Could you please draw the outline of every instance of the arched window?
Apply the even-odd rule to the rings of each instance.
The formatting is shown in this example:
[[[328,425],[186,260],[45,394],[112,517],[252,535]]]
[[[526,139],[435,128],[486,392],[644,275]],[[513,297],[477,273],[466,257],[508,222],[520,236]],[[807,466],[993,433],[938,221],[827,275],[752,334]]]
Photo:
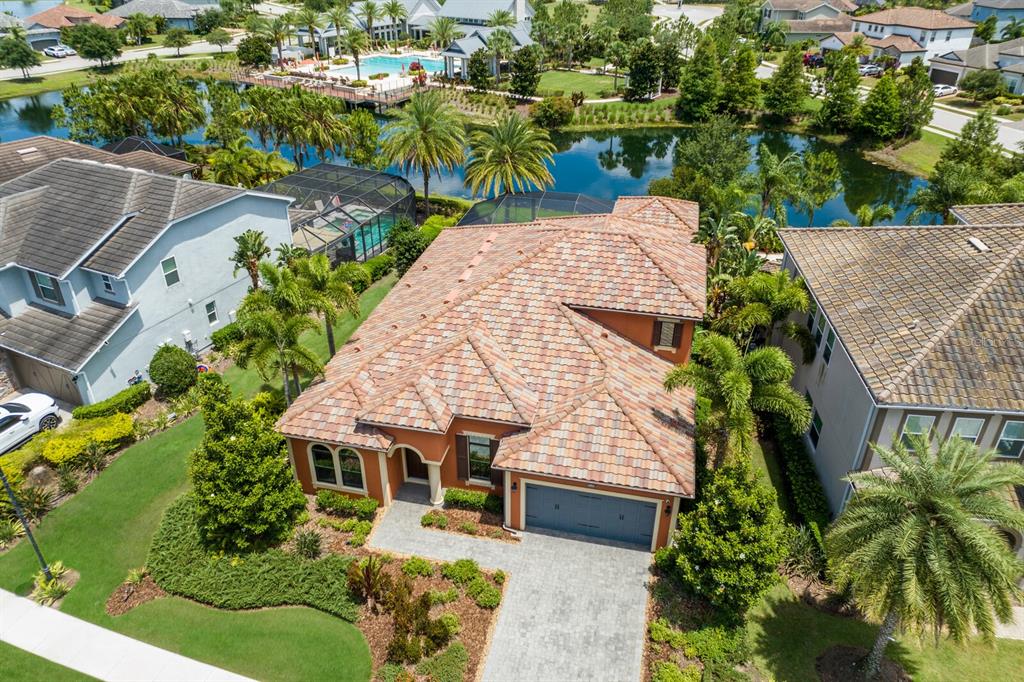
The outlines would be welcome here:
[[[311,449],[312,463],[315,482],[330,485],[337,485],[338,482],[333,453],[327,446],[320,444],[314,444]]]
[[[350,449],[341,449],[338,454],[339,466],[341,474],[341,480],[344,487],[364,490],[364,485],[362,471],[359,455],[354,451]]]

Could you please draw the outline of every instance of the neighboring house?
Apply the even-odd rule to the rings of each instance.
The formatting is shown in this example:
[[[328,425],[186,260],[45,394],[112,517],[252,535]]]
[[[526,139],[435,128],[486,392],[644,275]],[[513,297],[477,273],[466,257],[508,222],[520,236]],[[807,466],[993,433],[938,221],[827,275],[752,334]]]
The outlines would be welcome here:
[[[144,151],[174,159],[186,161],[186,154],[184,150],[170,145],[156,142],[147,137],[137,136],[130,136],[107,143],[101,149],[120,155],[126,154],[138,151]]]
[[[811,312],[798,318],[810,328],[818,350],[812,363],[802,364],[802,351],[791,341],[783,341],[797,368],[792,384],[812,404],[813,418],[806,440],[834,514],[842,510],[852,490],[844,477],[851,471],[878,469],[882,464],[869,445],[887,445],[910,434],[929,434],[937,438],[963,437],[985,450],[996,449],[998,460],[1020,466],[1024,455],[1024,339],[1019,330],[1020,311],[1024,306],[1024,211],[1019,207],[962,207],[961,214],[993,221],[1001,212],[1018,223],[1010,226],[934,226],[807,229],[779,231],[785,250],[784,267],[804,277],[812,300]],[[1015,548],[1024,556],[1020,536],[1014,538]]]
[[[34,49],[41,50],[60,42],[60,29],[86,23],[92,23],[112,29],[119,27],[125,20],[121,17],[104,14],[100,14],[62,4],[24,18],[27,40]]]
[[[996,16],[996,39],[1000,38],[1002,30],[1014,19],[1018,22],[1024,21],[1024,0],[975,0],[967,5],[970,9],[969,19],[978,25],[991,16]]]
[[[1024,94],[1024,37],[1000,43],[984,43],[976,47],[942,54],[930,60],[930,78],[936,83],[955,85],[968,73],[983,70],[999,70],[1009,91],[1014,94]]]
[[[12,29],[20,28],[24,28],[24,24],[22,20],[8,13],[0,13],[0,36],[4,36],[10,33]]]
[[[688,388],[668,393],[661,382],[674,364],[687,362],[693,333],[705,310],[705,252],[691,240],[699,222],[696,203],[656,197],[622,197],[610,214],[544,219],[528,224],[464,226],[445,229],[326,367],[326,380],[309,387],[282,416],[277,429],[287,437],[291,464],[306,493],[328,488],[354,497],[369,496],[388,506],[405,483],[421,484],[435,505],[442,501],[445,487],[466,488],[504,496],[504,525],[516,529],[548,528],[620,541],[652,550],[668,543],[681,500],[694,497],[694,392]]]
[[[974,23],[938,10],[932,10],[915,7],[894,8],[853,17],[853,31],[863,33],[867,38],[884,43],[886,47],[875,47],[880,51],[888,47],[902,54],[915,50],[913,56],[922,56],[926,60],[951,51],[966,49],[970,46],[974,29]]]
[[[158,346],[172,342],[195,352],[209,345],[210,332],[229,322],[250,284],[244,272],[237,276],[228,258],[235,246],[233,237],[253,228],[265,232],[269,246],[292,242],[287,210],[291,199],[91,161],[59,159],[0,184],[0,342],[20,386],[32,388],[74,404],[95,402],[124,389],[135,371],[144,372]]]
[[[166,28],[182,28],[188,31],[193,31],[195,26],[194,20],[196,15],[217,7],[213,5],[199,5],[181,0],[131,0],[106,12],[107,15],[126,18],[134,14],[142,14],[149,17],[163,17],[166,21]]]
[[[853,22],[847,13],[856,10],[856,5],[848,0],[767,0],[761,7],[761,23],[762,29],[766,24],[780,20],[786,27],[787,43],[797,43],[806,40],[819,41],[833,33],[849,31]]]
[[[170,158],[139,149],[120,155],[88,145],[47,136],[36,136],[0,144],[0,184],[59,159],[86,160],[118,165],[172,176],[189,177],[197,166],[182,159]]]
[[[480,28],[474,30],[466,36],[457,39],[441,53],[444,59],[446,76],[453,77],[458,74],[465,78],[468,73],[468,63],[472,55],[479,50],[486,50],[489,38],[498,29],[486,28]],[[513,37],[513,51],[517,51],[523,47],[534,44],[529,35],[529,30],[523,24],[511,29],[507,29]],[[496,59],[491,58],[491,70],[492,74],[497,72],[498,65]]]
[[[863,37],[866,45],[873,49],[867,58],[876,59],[883,57],[889,57],[893,59],[899,68],[907,66],[916,58],[924,59],[927,50],[909,37],[900,35],[891,35],[881,38],[875,38],[856,32],[837,32],[820,41],[820,49],[824,52],[841,50],[852,42],[858,36]]]

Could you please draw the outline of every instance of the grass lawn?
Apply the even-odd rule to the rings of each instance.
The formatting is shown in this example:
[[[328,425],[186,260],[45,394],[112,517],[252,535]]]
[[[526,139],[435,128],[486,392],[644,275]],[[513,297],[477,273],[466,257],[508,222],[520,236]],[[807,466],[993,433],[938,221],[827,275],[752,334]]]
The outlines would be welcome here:
[[[923,176],[928,176],[932,171],[942,152],[951,139],[930,131],[923,131],[921,138],[895,150],[894,154],[897,159],[911,169]]]
[[[773,443],[766,441],[764,442],[755,442],[751,458],[755,471],[759,474],[763,481],[771,485],[776,490],[779,507],[787,519],[791,520],[795,518],[791,503],[786,492],[782,468],[775,450]]]
[[[31,70],[29,79],[17,79],[5,81],[0,81],[0,100],[14,97],[35,95],[54,90],[62,90],[71,85],[84,85],[94,80],[101,75],[109,75],[115,73],[120,68],[116,66],[112,68],[80,70],[42,76],[31,76]]]
[[[613,78],[609,76],[604,76],[565,71],[547,71],[542,74],[539,85],[539,90],[563,90],[566,97],[573,92],[582,91],[588,99],[594,99],[598,97],[598,92],[602,90],[611,90],[613,86]]]
[[[42,679],[51,682],[82,682],[95,679],[76,671],[69,669],[8,644],[0,641],[0,667],[3,671],[4,680],[8,682],[37,682]]]
[[[771,592],[763,603],[750,612],[748,628],[754,661],[757,668],[779,682],[817,679],[814,667],[816,657],[830,646],[837,644],[870,647],[877,632],[877,627],[855,619],[829,615],[802,603],[782,584]],[[929,682],[952,682],[966,680],[1024,680],[1024,641],[999,640],[992,648],[980,643],[959,647],[944,641],[936,649],[929,638],[923,643],[914,635],[904,635],[888,647],[887,655],[901,663],[914,679]]]

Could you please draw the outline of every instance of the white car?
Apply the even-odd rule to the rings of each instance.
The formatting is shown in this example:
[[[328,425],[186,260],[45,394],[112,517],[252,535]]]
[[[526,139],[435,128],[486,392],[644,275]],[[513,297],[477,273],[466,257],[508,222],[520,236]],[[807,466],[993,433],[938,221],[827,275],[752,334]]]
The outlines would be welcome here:
[[[62,44],[58,44],[53,46],[48,47],[43,50],[43,53],[49,56],[57,58],[63,58],[76,55],[76,51],[70,47]]]
[[[13,449],[42,431],[55,428],[60,422],[56,401],[49,396],[39,393],[27,393],[5,403],[0,403],[0,454]]]
[[[934,85],[933,91],[936,98],[951,96],[958,93],[958,88],[954,86],[942,84]]]
[[[862,64],[859,68],[859,74],[862,76],[881,76],[884,70],[879,66],[875,64]]]

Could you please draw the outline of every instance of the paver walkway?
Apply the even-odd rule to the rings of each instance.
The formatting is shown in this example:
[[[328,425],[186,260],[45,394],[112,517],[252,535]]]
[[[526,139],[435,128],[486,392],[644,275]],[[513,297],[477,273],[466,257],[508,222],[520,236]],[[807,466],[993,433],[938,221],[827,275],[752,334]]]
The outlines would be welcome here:
[[[0,640],[64,666],[102,680],[158,682],[162,681],[191,682],[207,681],[246,682],[248,678],[205,664],[125,636],[33,602],[5,590],[0,590]]]
[[[483,671],[483,682],[535,682],[581,680],[633,681],[641,678],[650,552],[577,539],[568,536],[524,533],[521,543],[513,544],[422,528],[418,520],[427,511],[425,487],[407,484],[379,523],[369,541],[372,547],[405,555],[415,555],[446,561],[473,557],[482,567],[505,570],[510,578]]]

